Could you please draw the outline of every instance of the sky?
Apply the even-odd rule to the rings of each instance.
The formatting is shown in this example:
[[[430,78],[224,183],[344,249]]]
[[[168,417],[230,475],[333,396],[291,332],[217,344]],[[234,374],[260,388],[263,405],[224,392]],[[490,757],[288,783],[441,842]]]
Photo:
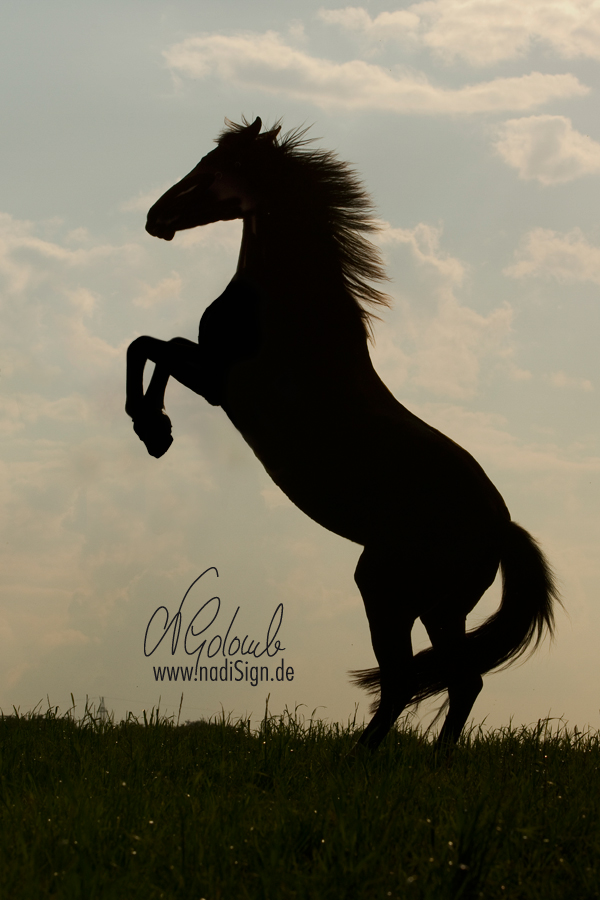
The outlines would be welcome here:
[[[0,708],[6,713],[75,705],[78,714],[101,699],[117,719],[157,708],[186,720],[221,714],[260,716],[285,709],[344,723],[367,716],[368,698],[349,683],[348,670],[374,666],[366,619],[353,574],[361,548],[321,528],[297,510],[275,486],[223,411],[171,381],[166,399],[175,441],[160,461],[149,457],[124,412],[126,347],[138,334],[196,339],[199,317],[235,274],[242,223],[219,223],[159,241],[143,231],[148,207],[211,149],[225,117],[310,127],[317,144],[354,165],[375,203],[393,305],[376,324],[372,356],[378,372],[401,403],[472,452],[501,492],[514,518],[540,541],[556,572],[566,609],[557,611],[556,639],[523,664],[486,678],[472,721],[492,728],[533,723],[549,715],[578,728],[600,728],[598,637],[600,633],[600,427],[599,423],[600,229],[597,215],[600,180],[600,3],[595,0],[440,0],[392,5],[382,1],[354,7],[284,0],[137,0],[6,2],[0,16],[0,310],[0,554]],[[227,681],[210,681],[208,655],[224,667],[223,647],[237,637],[241,647]],[[200,659],[209,681],[160,681],[158,669],[193,666]],[[470,615],[469,625],[478,624],[499,605],[497,583]],[[249,663],[271,666],[269,680],[254,684]],[[428,645],[422,626],[416,623],[414,649]],[[426,725],[434,707],[422,707],[414,721]]]

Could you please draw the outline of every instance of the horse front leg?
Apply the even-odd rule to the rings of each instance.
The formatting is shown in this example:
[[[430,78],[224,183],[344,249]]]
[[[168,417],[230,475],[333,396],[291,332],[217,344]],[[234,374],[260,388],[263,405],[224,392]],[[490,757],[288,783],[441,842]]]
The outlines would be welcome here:
[[[126,412],[132,419],[135,432],[144,443],[150,455],[159,458],[167,451],[173,442],[170,419],[164,411],[164,397],[167,384],[171,375],[193,390],[197,390],[195,374],[198,370],[198,345],[183,338],[175,338],[168,342],[146,336],[133,340],[127,351]],[[149,386],[145,393],[143,389],[143,372],[148,359],[156,364]]]

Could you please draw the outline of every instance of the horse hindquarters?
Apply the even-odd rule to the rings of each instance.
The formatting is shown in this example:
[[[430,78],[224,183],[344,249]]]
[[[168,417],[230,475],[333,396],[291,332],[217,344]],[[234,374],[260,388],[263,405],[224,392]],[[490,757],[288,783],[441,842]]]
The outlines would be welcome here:
[[[438,740],[441,745],[456,743],[482,686],[482,675],[499,667],[510,665],[530,647],[535,651],[546,630],[553,634],[553,604],[560,601],[550,568],[537,544],[527,532],[510,521],[497,541],[491,541],[487,552],[473,553],[471,566],[454,567],[453,577],[446,570],[446,579],[437,581],[438,593],[426,586],[426,568],[421,565],[421,576],[405,579],[406,567],[396,566],[396,583],[381,578],[382,558],[363,555],[357,570],[357,582],[364,597],[379,668],[353,673],[355,683],[373,693],[382,692],[378,712],[360,741],[373,749],[378,745],[404,707],[449,690],[449,711]],[[502,602],[497,612],[472,632],[465,632],[466,615],[476,604],[492,581],[499,556],[503,581]],[[399,669],[395,664],[394,633],[405,635],[417,614],[421,617],[433,645],[413,657],[404,650]],[[405,598],[416,614],[400,616],[393,608],[402,603],[399,586],[408,584],[413,595]],[[419,567],[414,560],[410,571],[417,573]],[[382,729],[383,719],[389,726]]]
[[[380,696],[375,715],[359,742],[374,750],[405,708],[444,691],[449,691],[449,713],[439,741],[445,745],[457,740],[482,686],[482,678],[466,640],[466,616],[494,580],[499,561],[497,541],[491,538],[484,543],[472,540],[470,552],[460,551],[465,541],[459,541],[448,538],[442,551],[443,542],[432,543],[424,550],[422,543],[404,547],[404,552],[393,552],[382,544],[376,549],[366,548],[359,562],[355,577],[364,601],[371,632],[372,641],[379,668],[352,673],[354,683]],[[416,617],[422,618],[433,646],[413,657],[410,635]]]

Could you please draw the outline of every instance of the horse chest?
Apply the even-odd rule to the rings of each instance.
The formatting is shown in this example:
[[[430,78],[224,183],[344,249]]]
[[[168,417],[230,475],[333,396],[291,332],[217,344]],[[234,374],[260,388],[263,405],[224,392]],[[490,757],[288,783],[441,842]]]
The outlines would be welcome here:
[[[252,282],[243,277],[232,280],[222,295],[207,308],[201,319],[198,339],[200,360],[202,368],[202,395],[213,405],[221,405],[240,429],[242,421],[252,422],[264,417],[275,424],[293,408],[295,417],[303,405],[309,403],[313,409],[324,386],[332,382],[321,369],[318,359],[326,354],[319,351],[316,334],[307,335],[305,323],[266,312],[262,295]]]
[[[262,337],[259,312],[260,298],[253,286],[246,281],[234,279],[228,286],[223,294],[208,307],[201,318],[198,337],[199,353],[202,369],[202,394],[213,406],[222,405],[225,400],[227,383],[231,370],[238,362],[255,356],[259,349]]]

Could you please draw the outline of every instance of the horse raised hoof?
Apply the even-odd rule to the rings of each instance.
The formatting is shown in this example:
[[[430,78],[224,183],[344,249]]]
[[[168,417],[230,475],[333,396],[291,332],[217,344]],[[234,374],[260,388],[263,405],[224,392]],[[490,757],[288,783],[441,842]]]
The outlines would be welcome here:
[[[171,432],[172,426],[169,418],[161,409],[150,413],[146,412],[136,417],[133,423],[134,431],[144,443],[149,454],[156,458],[162,457],[167,451],[173,442],[173,438]]]

